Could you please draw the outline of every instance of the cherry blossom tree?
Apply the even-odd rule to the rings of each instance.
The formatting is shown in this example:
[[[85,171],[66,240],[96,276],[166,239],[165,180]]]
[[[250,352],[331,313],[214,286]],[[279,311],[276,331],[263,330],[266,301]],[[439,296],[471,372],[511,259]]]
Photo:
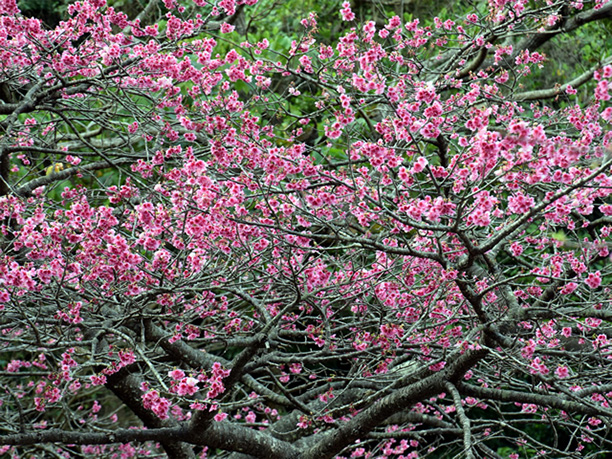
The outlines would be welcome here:
[[[605,57],[550,87],[534,86],[534,74],[546,71],[545,43],[612,16],[612,2],[491,0],[472,3],[461,18],[432,18],[430,25],[402,13],[372,22],[347,2],[335,8],[341,35],[320,41],[316,12],[302,19],[303,32],[285,49],[249,28],[250,18],[265,17],[275,5],[265,0],[152,2],[134,19],[99,0],[83,0],[68,6],[69,17],[52,30],[21,14],[14,0],[0,0],[0,244],[0,446],[5,457],[223,457],[234,458],[601,457],[611,451],[612,325],[610,245],[612,241],[612,133],[612,60]]]

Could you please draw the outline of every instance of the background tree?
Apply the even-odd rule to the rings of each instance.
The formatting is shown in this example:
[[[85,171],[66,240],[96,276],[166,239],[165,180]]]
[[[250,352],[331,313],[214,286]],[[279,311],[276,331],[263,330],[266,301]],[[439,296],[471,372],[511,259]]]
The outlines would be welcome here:
[[[593,27],[609,27],[612,2],[524,1],[455,2],[440,18],[403,3],[321,4],[322,12],[284,18],[270,34],[280,4],[266,1],[151,2],[141,11],[124,13],[100,0],[76,2],[54,29],[20,13],[14,1],[0,2],[0,130],[0,211],[3,253],[0,263],[1,353],[0,443],[3,453],[17,457],[258,457],[262,458],[403,457],[600,457],[610,451],[610,276],[611,191],[610,100],[611,59],[593,45],[582,66],[547,75],[544,49]]]

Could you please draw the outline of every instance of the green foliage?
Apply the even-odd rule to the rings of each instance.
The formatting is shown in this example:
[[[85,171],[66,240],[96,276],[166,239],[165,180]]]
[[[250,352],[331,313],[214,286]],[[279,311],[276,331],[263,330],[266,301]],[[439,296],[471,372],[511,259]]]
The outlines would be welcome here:
[[[65,18],[67,10],[67,3],[63,0],[21,0],[17,3],[23,15],[41,19],[46,26],[53,27],[59,24],[60,21]]]
[[[541,47],[540,52],[547,56],[547,60],[543,68],[533,70],[533,77],[522,83],[525,90],[541,89],[550,88],[567,82],[597,66],[609,55],[609,51],[612,47],[612,21],[598,21],[585,25],[570,33],[559,34]],[[570,96],[564,95],[557,98],[556,107],[563,107],[577,103],[581,104],[588,103],[595,82],[591,81],[580,87],[577,94]]]

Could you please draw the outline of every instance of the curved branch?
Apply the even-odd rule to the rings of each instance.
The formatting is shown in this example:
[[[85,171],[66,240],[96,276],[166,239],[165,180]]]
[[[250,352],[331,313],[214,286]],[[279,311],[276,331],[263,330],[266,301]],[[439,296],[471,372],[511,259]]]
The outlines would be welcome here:
[[[471,424],[469,419],[464,411],[461,398],[456,386],[449,382],[447,382],[445,386],[447,390],[451,393],[453,400],[462,429],[463,433],[463,437],[464,449],[467,459],[474,459],[472,438],[471,437]]]
[[[209,369],[216,362],[220,363],[226,368],[230,367],[231,363],[221,357],[202,352],[193,348],[187,344],[181,341],[171,343],[163,330],[156,326],[148,320],[145,324],[145,332],[147,340],[158,343],[167,353],[180,361],[184,361],[194,368],[200,367]],[[284,406],[292,407],[293,403],[283,396],[272,391],[248,374],[243,374],[241,377],[241,382],[251,389],[272,402]]]
[[[84,445],[95,445],[121,443],[171,440],[178,441],[186,428],[179,426],[174,427],[156,428],[143,430],[127,429],[118,429],[111,432],[79,432],[54,429],[24,433],[4,435],[0,435],[0,444],[7,445],[24,446],[45,443],[58,443]]]
[[[419,401],[438,394],[444,390],[447,382],[455,382],[471,368],[488,354],[488,349],[478,349],[464,354],[454,359],[449,358],[449,364],[445,370],[433,374],[403,388],[399,389],[380,399],[368,408],[362,411],[350,420],[344,423],[336,429],[325,433],[317,443],[299,456],[303,459],[312,459],[331,458],[345,447],[360,438],[364,438],[368,433],[383,422],[392,414],[410,407]]]
[[[161,429],[165,428],[174,429],[181,429],[181,426],[174,419],[162,420],[151,411],[145,408],[142,403],[140,386],[141,380],[135,374],[130,374],[124,375],[127,371],[127,367],[109,377],[106,386],[131,410],[135,413],[148,429]],[[161,443],[169,458],[183,459],[195,458],[192,448],[175,436],[168,437],[159,437],[155,440]]]
[[[585,404],[569,400],[562,395],[548,395],[531,392],[521,392],[512,390],[498,389],[479,387],[462,382],[457,385],[458,390],[465,396],[470,396],[482,399],[494,400],[511,403],[522,403],[533,404],[562,410],[566,412],[579,413],[594,416],[604,416],[612,419],[612,410]]]
[[[514,96],[514,100],[521,101],[540,100],[552,98],[565,93],[566,89],[571,86],[571,87],[575,88],[579,87],[591,79],[595,71],[602,66],[612,63],[612,58],[610,58],[592,68],[569,82],[557,87],[539,90],[528,91],[517,94]]]
[[[612,163],[612,158],[608,158],[603,162],[601,166],[593,170],[592,173],[564,189],[558,191],[549,198],[536,205],[528,212],[524,214],[506,228],[496,233],[493,237],[489,238],[485,244],[476,248],[478,254],[483,254],[494,248],[498,244],[506,238],[510,237],[518,231],[526,223],[534,216],[559,199],[575,190],[584,186],[600,174],[608,169]]]
[[[460,72],[454,78],[460,79],[464,78],[470,75],[471,73],[476,71],[481,65],[484,61],[487,55],[487,48],[484,46],[482,46],[474,60],[460,70]],[[490,43],[490,41],[487,42]]]
[[[612,3],[608,3],[597,9],[592,9],[578,13],[574,16],[569,18],[562,24],[557,25],[552,28],[540,33],[536,33],[528,36],[519,42],[514,48],[512,56],[508,63],[513,65],[517,56],[525,50],[534,51],[559,34],[571,32],[586,24],[603,19],[608,19],[612,18]]]
[[[98,161],[81,166],[75,166],[56,172],[50,174],[46,176],[34,179],[14,190],[14,193],[19,196],[25,197],[29,197],[35,189],[57,181],[64,180],[81,172],[91,171],[110,168],[109,163],[106,159],[102,161]],[[135,161],[130,158],[120,158],[112,160],[112,165],[115,166],[132,163]]]

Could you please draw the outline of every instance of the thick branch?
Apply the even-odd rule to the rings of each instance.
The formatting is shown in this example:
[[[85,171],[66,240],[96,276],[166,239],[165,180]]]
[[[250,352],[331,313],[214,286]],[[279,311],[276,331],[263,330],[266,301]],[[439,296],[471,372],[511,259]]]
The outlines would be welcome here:
[[[289,443],[273,437],[268,432],[255,430],[248,427],[227,422],[214,422],[205,431],[198,431],[192,430],[185,438],[186,441],[195,444],[203,445],[224,450],[245,453],[258,458],[265,459],[270,459],[295,457],[299,457],[299,452]]]
[[[481,399],[496,400],[501,402],[534,404],[540,406],[559,409],[569,413],[579,413],[592,416],[604,416],[612,419],[612,410],[568,400],[563,395],[548,395],[531,392],[521,392],[512,390],[496,389],[479,387],[461,382],[457,386],[462,395],[475,397]]]
[[[462,428],[463,434],[464,449],[467,459],[474,459],[472,439],[471,436],[471,423],[463,408],[461,397],[456,387],[448,381],[445,386],[446,388],[452,395],[458,418]]]
[[[185,431],[184,427],[177,426],[173,427],[141,430],[129,429],[118,429],[111,432],[84,432],[66,431],[58,429],[53,429],[41,431],[16,434],[4,435],[0,436],[0,444],[5,445],[9,445],[24,446],[45,443],[58,443],[84,445],[93,445],[151,441],[177,441]]]
[[[0,436],[0,444],[24,446],[45,443],[57,443],[87,445],[152,441],[166,443],[201,445],[231,451],[247,453],[253,457],[269,459],[288,457],[296,452],[292,445],[281,440],[276,439],[265,433],[242,426],[223,422],[215,423],[204,431],[188,431],[185,426],[181,426],[140,430],[128,429],[119,429],[112,432],[73,432],[56,429],[35,432],[6,435]],[[169,453],[170,457],[184,458],[195,457],[190,452],[191,446],[174,456]]]
[[[244,367],[255,355],[267,338],[261,333],[252,345],[243,350],[232,362],[230,366],[231,370],[229,375],[223,382],[227,392],[240,380],[244,373]],[[190,425],[192,430],[201,430],[211,422],[214,415],[214,413],[210,411],[197,411],[193,417]]]
[[[178,360],[186,363],[195,368],[204,368],[209,369],[215,362],[219,362],[226,368],[230,367],[230,362],[221,357],[212,355],[195,349],[182,341],[171,343],[163,330],[148,321],[145,326],[145,331],[147,340],[157,343],[170,355]],[[254,379],[251,375],[246,374],[241,376],[241,382],[252,390],[274,403],[285,406],[291,407],[294,405],[285,397],[275,393]]]
[[[320,459],[331,458],[345,447],[360,438],[364,438],[368,433],[387,419],[390,415],[413,406],[417,402],[438,394],[444,390],[446,382],[455,382],[467,371],[486,356],[488,352],[485,348],[466,353],[451,361],[445,370],[431,375],[406,387],[397,390],[379,400],[333,431],[325,433],[315,445],[301,454],[300,459]]]
[[[123,375],[127,368],[122,370],[109,377],[106,386],[128,407],[141,419],[147,428],[159,429],[161,428],[180,429],[179,424],[173,420],[162,420],[150,410],[144,408],[142,402],[140,386],[141,380],[135,374]],[[161,443],[169,458],[186,459],[195,457],[192,447],[174,437],[162,438],[156,438]]]
[[[510,237],[518,231],[525,224],[532,218],[553,203],[562,197],[567,195],[573,191],[584,186],[593,180],[600,174],[606,171],[612,163],[612,159],[607,159],[601,166],[593,170],[590,174],[564,189],[560,190],[555,193],[548,199],[532,207],[530,211],[524,214],[506,228],[496,233],[493,237],[489,238],[485,244],[477,248],[477,253],[480,254],[486,253],[503,240]]]
[[[588,23],[603,19],[612,18],[612,3],[608,3],[597,9],[592,9],[581,12],[572,17],[568,18],[566,22],[560,27],[547,30],[541,33],[532,34],[523,39],[514,47],[514,51],[512,56],[511,63],[522,52],[526,50],[533,51],[537,49],[557,35],[563,33],[569,33]]]
[[[82,166],[75,166],[56,172],[50,174],[30,181],[15,190],[15,194],[19,196],[26,197],[30,196],[34,189],[62,180],[64,180],[81,172],[85,172],[110,168],[108,161],[104,160],[86,164]],[[134,160],[130,158],[120,158],[112,160],[112,165],[117,166],[134,162]]]
[[[552,98],[565,93],[568,87],[578,88],[592,78],[595,71],[603,65],[606,65],[612,63],[612,59],[608,59],[600,65],[599,64],[569,82],[557,87],[539,90],[527,91],[515,95],[514,99],[518,101],[539,100]]]

